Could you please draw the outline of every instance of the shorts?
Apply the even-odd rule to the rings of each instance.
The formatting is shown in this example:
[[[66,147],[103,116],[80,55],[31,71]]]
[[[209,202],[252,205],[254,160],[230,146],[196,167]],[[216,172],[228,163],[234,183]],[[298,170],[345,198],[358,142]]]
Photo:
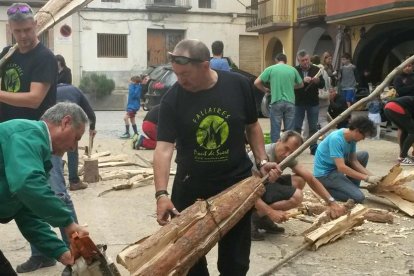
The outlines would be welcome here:
[[[346,101],[347,102],[354,103],[355,101],[355,93],[356,95],[355,89],[351,88],[347,89],[342,89],[342,94]]]
[[[263,196],[262,195],[262,200],[267,204],[269,205],[275,202],[281,201],[284,200],[289,200],[294,194],[296,190],[296,189],[292,184],[292,176],[290,175],[281,175],[275,182],[266,184],[266,186],[265,184],[266,190]]]
[[[128,109],[126,115],[130,118],[134,118],[136,115],[137,111],[129,110]]]

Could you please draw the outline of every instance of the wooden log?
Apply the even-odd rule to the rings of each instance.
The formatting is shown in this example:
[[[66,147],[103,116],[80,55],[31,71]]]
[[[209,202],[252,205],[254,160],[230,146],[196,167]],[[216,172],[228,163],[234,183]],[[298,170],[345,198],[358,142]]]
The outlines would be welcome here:
[[[131,177],[131,175],[127,172],[123,170],[116,170],[118,171],[114,171],[102,172],[100,175],[102,181],[117,179],[127,179]]]
[[[362,224],[364,220],[362,215],[369,210],[362,205],[356,205],[352,210],[350,214],[342,216],[323,225],[311,232],[305,235],[305,241],[313,244],[313,248],[316,249],[322,245],[335,240],[342,236],[350,229],[355,226]]]
[[[91,155],[92,160],[93,159],[105,156],[107,156],[111,155],[111,152],[109,151],[106,151],[102,152],[98,152]],[[87,158],[87,156],[84,156],[84,158]]]
[[[112,156],[113,155],[98,157],[98,161],[99,163],[103,163],[119,161],[127,161],[125,160],[129,157],[125,154],[118,154],[120,155],[116,155]]]
[[[134,154],[140,159],[140,160],[144,162],[145,166],[149,168],[152,168],[153,166],[152,162],[146,159],[139,154],[137,153]]]
[[[109,162],[97,164],[99,168],[110,167],[128,166],[136,165],[135,163],[127,161],[117,161],[113,162]]]
[[[374,209],[370,208],[367,212],[363,214],[363,216],[364,220],[365,220],[378,223],[386,223],[393,224],[394,218],[394,217],[391,212],[384,210],[378,209]]]
[[[84,165],[84,172],[83,181],[89,183],[94,183],[99,181],[99,174],[98,159],[86,159]]]
[[[206,254],[222,236],[226,234],[253,206],[256,201],[264,192],[264,186],[260,183],[264,180],[255,177],[251,177],[230,188],[216,196],[207,200],[199,201],[183,211],[180,216],[175,218],[168,224],[164,226],[154,234],[146,239],[122,251],[117,257],[117,261],[127,268],[132,275],[185,275],[188,270],[198,259]]]
[[[403,211],[403,212],[412,217],[413,215],[414,217],[414,203],[411,202],[401,198],[401,197],[391,192],[382,192],[378,193],[375,193],[375,195],[386,198],[397,206],[399,210]]]
[[[409,187],[399,185],[391,191],[398,195],[402,198],[408,201],[413,202],[414,202],[414,189],[413,189]]]

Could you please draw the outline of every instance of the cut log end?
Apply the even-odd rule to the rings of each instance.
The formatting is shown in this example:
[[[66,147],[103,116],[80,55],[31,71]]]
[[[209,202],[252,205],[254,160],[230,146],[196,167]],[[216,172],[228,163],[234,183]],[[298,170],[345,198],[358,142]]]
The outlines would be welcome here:
[[[89,183],[94,183],[99,181],[99,176],[98,159],[85,159],[84,166],[84,174],[83,181]]]

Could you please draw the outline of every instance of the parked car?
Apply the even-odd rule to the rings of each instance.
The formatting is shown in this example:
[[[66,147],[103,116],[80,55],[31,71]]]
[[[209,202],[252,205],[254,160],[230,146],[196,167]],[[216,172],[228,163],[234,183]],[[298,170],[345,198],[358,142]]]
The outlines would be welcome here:
[[[269,116],[265,113],[267,112],[262,112],[262,110],[261,106],[264,95],[265,94],[261,91],[255,86],[254,87],[254,82],[256,79],[258,77],[246,71],[236,68],[232,68],[231,71],[242,75],[249,79],[249,81],[252,85],[253,87],[256,104],[256,107],[258,114],[259,117],[267,117]]]
[[[173,85],[177,80],[175,73],[173,72],[171,64],[163,64],[155,68],[149,75],[150,79],[148,86],[148,91],[145,97],[143,108],[145,110],[149,110],[156,105],[160,103],[161,98]],[[261,110],[261,105],[264,93],[262,92],[253,85],[254,82],[257,77],[250,73],[243,70],[237,68],[237,66],[232,66],[231,71],[242,75],[249,79],[249,81],[253,86],[256,103],[256,107],[258,112],[259,118],[264,116]]]
[[[177,80],[177,78],[175,74],[172,70],[171,64],[165,64],[157,67],[149,74],[148,91],[144,97],[145,99],[143,106],[143,110],[149,110],[160,103],[161,98],[172,86]]]

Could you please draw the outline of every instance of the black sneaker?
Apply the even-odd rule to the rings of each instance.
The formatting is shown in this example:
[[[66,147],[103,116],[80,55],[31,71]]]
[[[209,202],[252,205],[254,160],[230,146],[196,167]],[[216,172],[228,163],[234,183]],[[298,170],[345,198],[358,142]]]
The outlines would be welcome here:
[[[16,271],[19,273],[23,273],[30,272],[37,270],[41,268],[54,266],[56,264],[56,260],[52,259],[42,256],[31,256],[27,261],[21,264],[16,267]]]
[[[265,216],[261,218],[258,224],[259,228],[264,230],[267,232],[265,233],[274,234],[281,234],[285,232],[285,229],[282,227],[280,227],[271,220],[268,216]]]
[[[258,231],[258,229],[252,229],[251,232],[251,240],[254,241],[261,241],[265,240],[265,238],[264,234]]]
[[[265,238],[264,234],[260,232],[259,231],[258,222],[260,221],[260,217],[258,216],[257,212],[253,211],[251,217],[251,240],[254,241],[263,241]]]

